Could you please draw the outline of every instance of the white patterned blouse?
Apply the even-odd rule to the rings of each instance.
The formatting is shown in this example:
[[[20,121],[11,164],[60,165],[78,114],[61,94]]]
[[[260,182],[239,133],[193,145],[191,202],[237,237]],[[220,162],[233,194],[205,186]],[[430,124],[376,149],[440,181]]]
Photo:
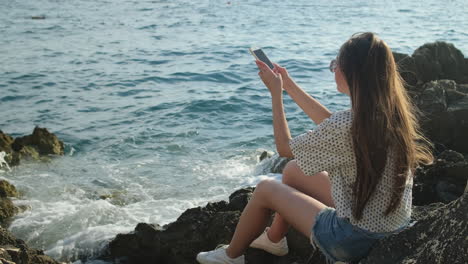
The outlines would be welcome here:
[[[389,152],[383,176],[370,200],[364,209],[361,220],[357,221],[352,215],[352,185],[356,178],[356,161],[351,133],[352,115],[351,109],[333,113],[330,117],[322,121],[316,128],[294,138],[290,142],[290,146],[297,164],[304,173],[311,176],[322,171],[328,171],[332,188],[332,196],[338,216],[348,218],[352,224],[372,232],[391,232],[409,222],[411,215],[413,177],[408,180],[400,203],[397,209],[386,217],[384,213],[390,201],[394,179],[394,169],[395,161],[393,151]]]

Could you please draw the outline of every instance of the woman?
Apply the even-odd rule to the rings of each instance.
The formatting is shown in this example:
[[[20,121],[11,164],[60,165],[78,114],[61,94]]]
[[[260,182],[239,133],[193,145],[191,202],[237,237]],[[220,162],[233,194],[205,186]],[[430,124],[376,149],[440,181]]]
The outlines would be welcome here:
[[[373,33],[361,33],[353,36],[341,46],[337,59],[331,62],[330,69],[334,73],[338,91],[350,95],[352,109],[333,113],[303,91],[290,77],[286,69],[276,65],[272,72],[263,62],[257,61],[260,77],[271,92],[275,141],[280,157],[295,157],[284,169],[282,183],[271,180],[264,180],[259,183],[251,199],[241,215],[230,245],[208,252],[198,253],[197,260],[201,263],[244,263],[243,253],[250,245],[280,256],[288,253],[285,237],[289,224],[309,238],[324,254],[330,262],[359,260],[366,255],[377,240],[405,228],[409,223],[411,212],[412,173],[418,164],[432,162],[430,144],[419,132],[413,108],[401,80],[391,51],[388,46]],[[283,88],[311,119],[318,125],[316,129],[292,139],[283,109],[282,90]],[[270,210],[277,212],[270,228],[265,228],[270,216]]]

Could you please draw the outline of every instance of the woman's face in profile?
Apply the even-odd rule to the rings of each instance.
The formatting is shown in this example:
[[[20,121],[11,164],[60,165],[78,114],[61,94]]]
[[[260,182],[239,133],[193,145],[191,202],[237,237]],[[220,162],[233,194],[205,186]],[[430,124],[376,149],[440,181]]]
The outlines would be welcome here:
[[[342,93],[346,94],[349,96],[350,96],[349,87],[344,77],[344,75],[339,67],[336,67],[335,71],[334,71],[336,86],[337,84],[337,90]]]

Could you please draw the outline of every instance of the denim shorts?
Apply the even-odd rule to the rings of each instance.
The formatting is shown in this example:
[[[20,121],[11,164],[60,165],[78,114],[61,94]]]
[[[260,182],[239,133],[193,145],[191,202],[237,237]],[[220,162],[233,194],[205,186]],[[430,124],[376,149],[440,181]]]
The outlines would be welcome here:
[[[322,209],[316,217],[316,220],[311,233],[311,244],[319,247],[321,251],[326,257],[328,263],[333,263],[339,261],[345,262],[358,261],[367,255],[372,247],[378,240],[395,233],[399,232],[408,226],[409,221],[400,228],[392,232],[380,233],[374,233],[363,229],[351,224],[348,218],[338,217],[334,208],[327,207],[327,208]]]

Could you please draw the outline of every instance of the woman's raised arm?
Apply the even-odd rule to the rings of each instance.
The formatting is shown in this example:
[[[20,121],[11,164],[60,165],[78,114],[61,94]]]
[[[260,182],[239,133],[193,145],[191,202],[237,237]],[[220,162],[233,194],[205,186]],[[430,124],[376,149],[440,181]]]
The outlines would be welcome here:
[[[324,106],[322,104],[307,93],[295,83],[289,75],[286,69],[282,67],[277,64],[275,64],[274,72],[281,74],[283,81],[283,87],[300,108],[318,125],[325,119],[331,116],[332,113]]]
[[[272,98],[272,102],[273,122],[275,142],[278,154],[283,157],[288,157],[292,158],[293,156],[289,143],[291,139],[290,131],[288,125],[285,115],[284,111],[283,100],[283,84],[282,77],[279,73],[275,73],[264,63],[260,61],[256,61],[257,65],[260,70],[259,75],[267,88],[268,88],[271,94]]]
[[[293,154],[289,145],[291,138],[290,132],[287,121],[285,115],[283,103],[283,97],[281,92],[277,94],[272,94],[272,102],[273,122],[275,141],[276,146],[278,154],[283,157],[293,158]]]

